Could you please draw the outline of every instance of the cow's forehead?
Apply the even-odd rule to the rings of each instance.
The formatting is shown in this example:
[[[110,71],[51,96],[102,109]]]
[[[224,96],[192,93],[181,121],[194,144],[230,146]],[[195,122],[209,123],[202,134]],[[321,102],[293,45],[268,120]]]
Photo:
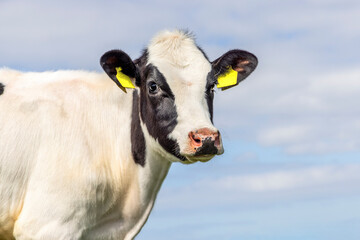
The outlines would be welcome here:
[[[175,31],[173,32],[163,32],[154,37],[148,47],[148,62],[157,67],[161,73],[163,73],[170,85],[173,85],[172,81],[176,81],[176,84],[183,84],[187,85],[198,84],[205,84],[207,75],[211,69],[211,66],[204,54],[197,46],[192,36],[187,33],[179,31]]]

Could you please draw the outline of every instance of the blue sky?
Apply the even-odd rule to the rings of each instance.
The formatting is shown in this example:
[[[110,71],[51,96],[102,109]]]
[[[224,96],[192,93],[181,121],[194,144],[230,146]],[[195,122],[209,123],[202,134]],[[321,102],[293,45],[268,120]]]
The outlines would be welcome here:
[[[199,0],[174,2],[161,0],[151,1],[90,1],[0,0],[0,65],[26,71],[37,71],[61,69],[82,69],[101,71],[98,60],[105,51],[119,47],[135,59],[154,34],[161,30],[179,28],[192,30],[195,34],[198,43],[213,60],[229,49],[238,48],[252,52],[259,57],[259,68],[245,81],[236,88],[222,92],[218,90],[215,97],[215,125],[221,130],[225,146],[225,154],[205,164],[184,165],[174,164],[165,180],[150,218],[137,239],[258,239],[265,240],[298,239],[305,240],[360,239],[360,110],[359,106],[360,96],[360,2],[355,0],[252,1],[216,0],[204,1]]]

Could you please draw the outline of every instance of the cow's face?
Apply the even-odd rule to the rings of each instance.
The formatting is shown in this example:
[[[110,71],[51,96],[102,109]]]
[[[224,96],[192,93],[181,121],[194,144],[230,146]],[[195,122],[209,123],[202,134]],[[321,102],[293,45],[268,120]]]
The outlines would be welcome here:
[[[224,153],[220,132],[214,126],[212,122],[213,109],[214,87],[218,84],[221,88],[226,89],[236,85],[253,71],[258,63],[255,56],[247,52],[239,50],[230,51],[211,63],[200,49],[196,45],[193,39],[188,34],[178,31],[163,33],[155,37],[142,56],[133,62],[128,55],[118,49],[105,53],[101,59],[101,64],[106,72],[123,91],[125,86],[131,87],[131,81],[137,88],[134,98],[139,98],[139,111],[141,126],[147,142],[160,153],[168,156],[169,160],[190,163],[197,161],[207,161],[216,155]],[[234,83],[223,77],[232,75],[232,79]],[[223,84],[218,79],[225,79]]]

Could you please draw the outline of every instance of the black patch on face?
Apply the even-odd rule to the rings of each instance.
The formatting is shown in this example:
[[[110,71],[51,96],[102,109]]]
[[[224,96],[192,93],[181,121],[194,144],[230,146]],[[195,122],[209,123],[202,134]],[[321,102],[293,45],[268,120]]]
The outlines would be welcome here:
[[[142,165],[140,166],[145,166],[146,150],[145,139],[140,125],[139,108],[139,97],[136,91],[134,91],[133,94],[133,103],[132,107],[131,124],[131,147],[132,153],[135,163]]]
[[[1,83],[0,84],[0,94],[1,96],[4,92],[4,90],[5,86]]]
[[[150,64],[146,66],[147,52],[145,51],[142,57],[136,60],[140,73],[141,81],[139,81],[140,93],[140,109],[141,119],[145,124],[150,135],[159,142],[159,143],[165,150],[181,160],[185,160],[185,157],[180,154],[180,149],[178,143],[168,137],[175,127],[177,123],[177,114],[175,104],[175,97],[161,72],[154,66]],[[155,87],[156,91],[152,91]]]
[[[211,122],[213,123],[213,108],[214,90],[215,86],[217,82],[217,81],[214,76],[213,71],[208,72],[207,81],[205,92],[205,96],[207,103],[210,115]]]

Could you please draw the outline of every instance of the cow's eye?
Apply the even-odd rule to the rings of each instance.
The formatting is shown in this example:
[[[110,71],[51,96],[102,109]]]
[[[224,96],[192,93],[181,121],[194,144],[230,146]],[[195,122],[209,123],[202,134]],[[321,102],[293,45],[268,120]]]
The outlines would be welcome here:
[[[158,91],[158,87],[156,83],[152,81],[153,82],[151,82],[148,84],[149,92],[150,93],[154,94],[155,93]]]

